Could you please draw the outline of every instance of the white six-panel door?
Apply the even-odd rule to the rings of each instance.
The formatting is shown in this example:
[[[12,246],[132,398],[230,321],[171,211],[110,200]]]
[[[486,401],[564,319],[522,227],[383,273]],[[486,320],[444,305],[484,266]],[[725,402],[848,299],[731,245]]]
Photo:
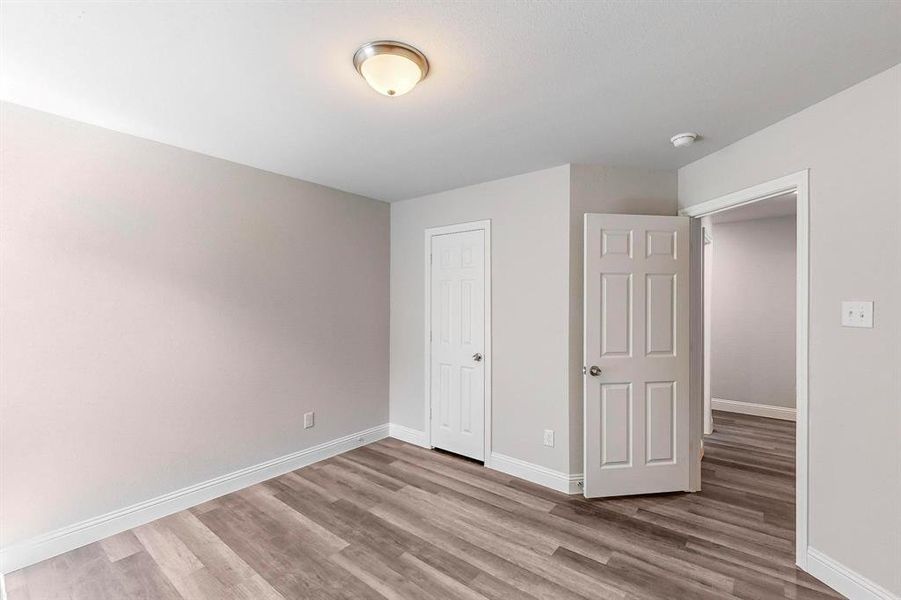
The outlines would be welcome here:
[[[485,311],[485,230],[476,230],[432,236],[431,240],[430,325],[430,373],[431,445],[443,449],[479,460],[484,460],[485,397],[484,393]]]
[[[690,469],[689,402],[689,218],[682,217],[586,214],[584,244],[584,357],[586,369],[584,384],[585,496],[592,497],[688,490]]]

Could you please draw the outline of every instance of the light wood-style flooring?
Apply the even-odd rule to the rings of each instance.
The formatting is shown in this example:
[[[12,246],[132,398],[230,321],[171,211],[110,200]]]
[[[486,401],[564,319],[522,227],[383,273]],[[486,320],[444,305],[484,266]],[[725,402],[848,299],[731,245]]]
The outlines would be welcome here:
[[[594,500],[560,494],[450,455],[386,439],[9,574],[6,581],[9,600],[198,599],[474,599],[548,600],[624,598],[698,599],[841,598],[827,587],[794,567],[794,423],[726,413],[715,413],[716,433],[705,440],[702,492]]]

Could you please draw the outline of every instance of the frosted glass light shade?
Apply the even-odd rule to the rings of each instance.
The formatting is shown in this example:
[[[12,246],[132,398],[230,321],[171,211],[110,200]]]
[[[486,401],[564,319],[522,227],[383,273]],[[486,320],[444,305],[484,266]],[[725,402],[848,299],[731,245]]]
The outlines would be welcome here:
[[[402,95],[408,92],[421,80],[422,76],[419,66],[404,56],[388,54],[370,57],[361,65],[361,73],[371,87],[381,94],[389,96]]]
[[[425,77],[428,71],[428,62],[423,54],[411,46],[399,42],[381,41],[364,45],[354,54],[354,64],[358,71],[373,89],[385,96],[400,96],[412,90],[415,85]]]

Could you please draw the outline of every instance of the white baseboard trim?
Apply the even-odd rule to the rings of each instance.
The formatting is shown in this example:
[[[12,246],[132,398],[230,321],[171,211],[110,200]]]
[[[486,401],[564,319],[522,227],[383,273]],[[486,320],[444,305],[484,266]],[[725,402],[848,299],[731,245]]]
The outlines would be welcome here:
[[[901,600],[901,598],[886,589],[857,573],[812,547],[808,547],[807,554],[807,571],[821,581],[852,600]]]
[[[582,490],[580,484],[583,478],[581,474],[570,475],[501,454],[492,452],[483,466],[568,494],[579,494]],[[432,448],[427,441],[426,432],[401,425],[391,423],[388,436],[424,448]]]
[[[583,474],[567,474],[498,453],[492,452],[486,466],[493,469],[555,490],[567,494],[579,494],[582,490],[580,483],[583,479]]]
[[[711,398],[711,409],[716,410],[765,417],[792,421],[796,421],[796,410],[792,408],[774,406],[755,403],[736,401],[719,398]]]
[[[17,544],[0,549],[0,573],[7,573],[163,517],[238,490],[264,481],[389,436],[389,426],[384,424],[261,463],[142,502],[59,529]]]
[[[427,441],[427,437],[426,432],[416,429],[393,423],[389,425],[389,437],[393,438],[418,446],[425,448],[429,448],[430,446]]]

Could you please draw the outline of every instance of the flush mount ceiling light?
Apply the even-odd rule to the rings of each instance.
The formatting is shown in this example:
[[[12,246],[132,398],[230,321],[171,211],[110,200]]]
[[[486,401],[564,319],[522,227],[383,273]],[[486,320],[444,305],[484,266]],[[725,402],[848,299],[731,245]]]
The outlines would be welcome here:
[[[694,143],[698,137],[699,137],[697,133],[689,132],[686,132],[677,134],[671,138],[671,142],[675,148],[685,147]]]
[[[365,44],[354,53],[353,62],[356,69],[373,89],[386,96],[400,96],[410,91],[420,81],[425,78],[429,70],[429,64],[422,52],[410,45],[395,41],[376,41]]]

